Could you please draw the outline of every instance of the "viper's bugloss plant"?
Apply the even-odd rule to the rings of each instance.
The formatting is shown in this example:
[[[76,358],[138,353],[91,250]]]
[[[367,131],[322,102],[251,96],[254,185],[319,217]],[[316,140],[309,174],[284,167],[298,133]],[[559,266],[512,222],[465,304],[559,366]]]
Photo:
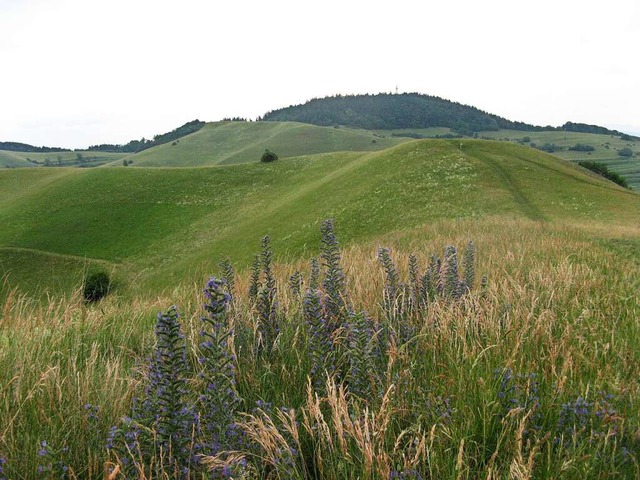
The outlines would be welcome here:
[[[251,268],[251,273],[248,292],[248,296],[251,303],[255,303],[257,299],[258,292],[259,286],[261,266],[261,259],[259,254],[255,254],[253,262]]]
[[[624,456],[631,442],[637,444],[637,439],[630,441],[628,437],[634,437],[636,433],[626,436],[624,430],[624,420],[614,405],[615,396],[606,392],[600,392],[594,400],[590,401],[584,396],[580,396],[561,405],[557,426],[557,432],[553,443],[560,449],[578,449],[583,448],[585,443],[594,443],[601,442],[606,445],[618,444],[618,454]]]
[[[381,353],[376,344],[377,339],[373,321],[363,312],[357,314],[353,313],[349,316],[347,325],[349,369],[347,380],[351,392],[363,399],[376,397],[381,390],[381,380],[380,371],[385,362],[382,358],[375,358]]]
[[[455,299],[459,298],[461,294],[461,290],[459,276],[457,248],[449,244],[445,249],[443,270],[441,278],[441,289],[444,296],[449,299]]]
[[[409,268],[408,301],[408,313],[412,316],[417,310],[419,305],[420,293],[419,267],[418,260],[415,254],[410,254],[409,259]]]
[[[68,464],[62,459],[68,450],[65,446],[58,450],[52,447],[46,440],[41,440],[39,446],[39,448],[37,452],[38,462],[37,472],[40,478],[69,478],[70,470]]]
[[[464,277],[464,283],[463,294],[466,293],[473,288],[475,281],[475,272],[476,252],[477,250],[474,242],[470,240],[465,248],[463,256]]]
[[[332,330],[325,317],[322,302],[322,296],[318,290],[307,290],[304,297],[303,306],[303,312],[308,334],[308,352],[311,362],[311,370],[310,374],[313,384],[321,392],[327,377],[335,374],[335,359],[336,353],[332,335]]]
[[[258,319],[258,351],[263,351],[268,354],[272,351],[279,333],[279,328],[277,315],[276,290],[276,284],[272,269],[272,251],[270,245],[270,238],[266,236],[262,238],[261,260],[263,275],[263,282],[259,285],[257,301]]]
[[[414,335],[414,329],[408,314],[411,310],[414,303],[411,296],[410,288],[400,280],[400,276],[396,266],[391,256],[391,252],[389,248],[379,248],[378,253],[378,258],[383,268],[385,281],[382,293],[382,306],[387,320],[386,325],[389,330],[388,334],[392,335],[397,343],[404,344]],[[414,265],[414,271],[413,275],[417,278],[417,265]]]
[[[321,233],[321,252],[322,264],[324,268],[324,276],[322,284],[323,292],[325,296],[324,303],[325,318],[333,331],[341,327],[347,316],[350,309],[348,303],[345,275],[341,265],[341,254],[339,245],[334,230],[333,221],[329,219],[323,222],[320,229]]]
[[[200,414],[200,427],[202,439],[199,443],[199,455],[217,455],[221,450],[236,449],[241,445],[241,436],[236,426],[235,415],[241,401],[236,389],[234,358],[230,344],[233,340],[233,331],[228,321],[227,312],[231,299],[226,280],[211,277],[204,289],[205,301],[204,308],[207,315],[201,317],[202,329],[200,333],[203,341],[200,345],[201,353],[199,360],[201,367],[199,375],[201,383],[198,407]]]
[[[388,318],[392,318],[397,312],[398,304],[401,299],[402,287],[396,266],[391,257],[391,253],[389,248],[379,248],[378,253],[378,258],[384,270],[385,280],[383,291],[383,306]]]
[[[499,382],[497,394],[497,398],[501,408],[500,414],[502,418],[510,415],[512,411],[520,410],[526,417],[526,425],[523,425],[523,439],[527,440],[538,431],[542,428],[541,421],[542,421],[540,403],[539,382],[538,375],[534,373],[525,374],[515,373],[509,368],[494,371],[494,378]]]
[[[235,295],[235,269],[228,258],[219,263],[222,272],[221,278],[225,281],[226,286],[226,290],[230,296],[232,301]],[[233,302],[229,302],[230,307]]]
[[[135,401],[132,416],[124,418],[120,425],[112,430],[108,441],[108,445],[129,475],[143,471],[148,467],[152,468],[149,474],[160,475],[172,474],[177,478],[188,477],[194,458],[194,438],[199,432],[199,421],[192,405],[188,400],[189,392],[187,381],[189,371],[186,358],[186,341],[181,329],[177,308],[173,306],[167,312],[158,314],[155,328],[156,344],[149,368],[144,398]]]
[[[315,290],[319,289],[320,285],[320,265],[318,259],[314,257],[311,260],[311,270],[309,280],[309,290]]]
[[[294,299],[299,299],[301,295],[304,281],[303,278],[302,273],[296,270],[289,278],[289,287],[292,295]]]

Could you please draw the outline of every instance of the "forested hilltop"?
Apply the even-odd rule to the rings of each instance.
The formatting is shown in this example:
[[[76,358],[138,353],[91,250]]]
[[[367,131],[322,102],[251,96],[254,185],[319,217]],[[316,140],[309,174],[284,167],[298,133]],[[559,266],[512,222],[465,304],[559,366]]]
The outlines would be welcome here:
[[[506,129],[517,130],[533,130],[542,128],[520,122],[514,122],[498,116],[487,113],[476,108],[433,96],[415,93],[391,94],[382,93],[374,95],[354,95],[325,97],[321,99],[313,99],[302,105],[292,106],[266,113],[262,120],[271,121],[294,121],[326,126],[337,125],[368,129],[391,129],[447,127],[463,134],[479,131]]]
[[[597,126],[568,122],[560,128],[548,126],[543,127],[506,119],[483,111],[477,108],[433,96],[416,93],[391,94],[381,93],[373,95],[339,95],[311,100],[301,105],[291,106],[266,113],[261,120],[268,121],[293,121],[325,126],[343,126],[367,129],[419,129],[437,127],[449,128],[462,135],[468,135],[482,131],[512,130],[529,131],[563,130],[577,132],[622,135],[618,132]]]
[[[198,131],[205,125],[205,122],[196,119],[181,126],[167,133],[155,135],[152,141],[144,138],[140,140],[132,140],[126,144],[104,144],[91,146],[86,150],[91,151],[95,151],[121,153],[136,153],[150,148],[156,146],[175,141],[185,136]]]

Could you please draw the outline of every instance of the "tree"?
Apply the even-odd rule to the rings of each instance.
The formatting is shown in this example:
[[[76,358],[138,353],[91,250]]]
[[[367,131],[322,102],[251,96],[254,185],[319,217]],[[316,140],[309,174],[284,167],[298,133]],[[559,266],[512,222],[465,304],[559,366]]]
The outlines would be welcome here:
[[[262,156],[261,158],[261,162],[272,162],[278,159],[278,155],[268,149],[265,149],[265,151]]]
[[[577,143],[573,146],[568,148],[571,151],[586,152],[590,152],[595,150],[595,147],[592,146],[587,144]]]
[[[626,147],[623,148],[619,150],[618,151],[618,155],[624,157],[629,157],[633,156],[633,152],[630,148]]]

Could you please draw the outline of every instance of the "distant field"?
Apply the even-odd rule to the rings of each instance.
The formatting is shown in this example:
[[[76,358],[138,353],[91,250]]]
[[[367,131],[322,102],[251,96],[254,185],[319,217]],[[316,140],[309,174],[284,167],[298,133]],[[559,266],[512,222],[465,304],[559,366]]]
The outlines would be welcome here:
[[[594,161],[604,163],[613,171],[623,176],[635,191],[640,191],[640,141],[624,141],[617,136],[558,131],[532,132],[509,130],[500,130],[498,131],[486,131],[478,133],[479,138],[485,139],[514,142],[533,147],[541,147],[546,144],[553,144],[561,148],[552,154],[562,159],[577,163],[581,161]],[[376,131],[382,135],[420,135],[426,138],[456,133],[447,128],[433,128],[431,129],[405,129],[386,131]],[[594,147],[594,151],[590,152],[572,151],[568,149],[579,143]],[[618,150],[626,147],[631,149],[635,154],[631,157],[623,157],[618,155]],[[528,138],[528,142],[522,141]]]
[[[258,162],[265,149],[273,151],[281,158],[320,153],[343,151],[367,151],[380,150],[401,143],[404,139],[390,138],[380,138],[370,131],[328,127],[323,127],[291,122],[217,122],[207,124],[199,131],[173,142],[148,149],[127,158],[133,162],[133,166],[156,167],[187,167]],[[115,161],[112,166],[121,166],[121,162]]]
[[[116,153],[111,153],[88,151],[70,151],[47,153],[19,152],[0,150],[0,168],[5,167],[24,167],[47,166],[74,166],[93,167],[119,160],[130,154]]]
[[[111,166],[123,166],[124,159],[134,167],[195,167],[258,162],[265,149],[272,150],[282,158],[342,151],[377,151],[411,140],[411,136],[430,138],[455,134],[448,128],[405,129],[387,130],[364,130],[347,128],[324,127],[292,122],[216,122],[206,124],[201,130],[178,140],[134,154],[91,152],[31,153],[0,151],[0,167],[59,166],[76,166],[93,167],[107,164]],[[583,160],[596,161],[606,164],[611,170],[623,176],[634,190],[640,191],[640,141],[623,141],[617,136],[558,131],[532,132],[502,130],[478,133],[480,138],[514,142],[529,146],[541,147],[546,144],[553,144],[560,148],[552,154],[575,163]],[[579,143],[595,147],[593,152],[576,152],[568,149]],[[632,157],[620,157],[617,150],[627,147],[635,153]]]
[[[616,136],[555,131],[547,132],[523,132],[503,130],[495,132],[480,132],[481,137],[511,141],[520,141],[525,137],[530,137],[529,145],[534,144],[541,146],[548,143],[557,145],[563,149],[552,153],[560,158],[574,162],[584,161],[594,161],[604,163],[612,170],[625,177],[634,190],[640,191],[640,141],[625,141]],[[567,150],[578,143],[592,146],[596,149],[591,152],[580,152]],[[630,148],[635,154],[631,157],[623,157],[618,155],[617,151],[625,147]]]
[[[280,253],[293,258],[315,251],[318,223],[325,218],[334,218],[345,241],[361,241],[374,238],[382,233],[416,227],[436,220],[502,216],[542,221],[604,225],[636,225],[640,223],[640,197],[542,152],[510,143],[465,140],[461,150],[459,141],[425,140],[408,142],[380,152],[348,152],[297,157],[268,164],[258,163],[213,168],[155,169],[25,169],[0,171],[0,185],[6,185],[0,194],[0,222],[5,226],[0,232],[0,247],[16,247],[116,264],[121,275],[136,285],[165,288],[189,275],[209,271],[228,254],[246,267],[257,248],[257,238],[270,233]],[[29,284],[28,279],[20,279],[21,286]]]

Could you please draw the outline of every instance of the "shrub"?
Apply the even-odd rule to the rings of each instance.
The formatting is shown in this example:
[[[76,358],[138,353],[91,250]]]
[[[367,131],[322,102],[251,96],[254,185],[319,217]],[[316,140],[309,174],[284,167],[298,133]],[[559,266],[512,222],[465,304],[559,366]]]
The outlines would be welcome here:
[[[278,155],[268,149],[265,149],[265,151],[262,156],[261,158],[261,162],[266,162],[264,163],[272,162],[276,160],[278,160]]]
[[[560,147],[552,143],[545,143],[544,145],[537,147],[540,150],[544,151],[548,153],[553,153],[562,149],[562,147]]]
[[[606,165],[602,163],[590,161],[580,161],[579,165],[592,171],[597,174],[606,178],[612,181],[617,184],[626,188],[630,188],[625,178],[617,173],[610,171]]]
[[[568,149],[571,151],[588,152],[594,151],[596,149],[592,146],[586,144],[578,143]]]
[[[624,157],[629,157],[633,156],[633,152],[630,148],[626,147],[623,148],[619,150],[618,151],[618,155]]]
[[[88,302],[95,302],[103,298],[109,293],[111,286],[111,280],[108,273],[102,271],[94,272],[88,275],[85,279],[83,289],[83,298]]]

